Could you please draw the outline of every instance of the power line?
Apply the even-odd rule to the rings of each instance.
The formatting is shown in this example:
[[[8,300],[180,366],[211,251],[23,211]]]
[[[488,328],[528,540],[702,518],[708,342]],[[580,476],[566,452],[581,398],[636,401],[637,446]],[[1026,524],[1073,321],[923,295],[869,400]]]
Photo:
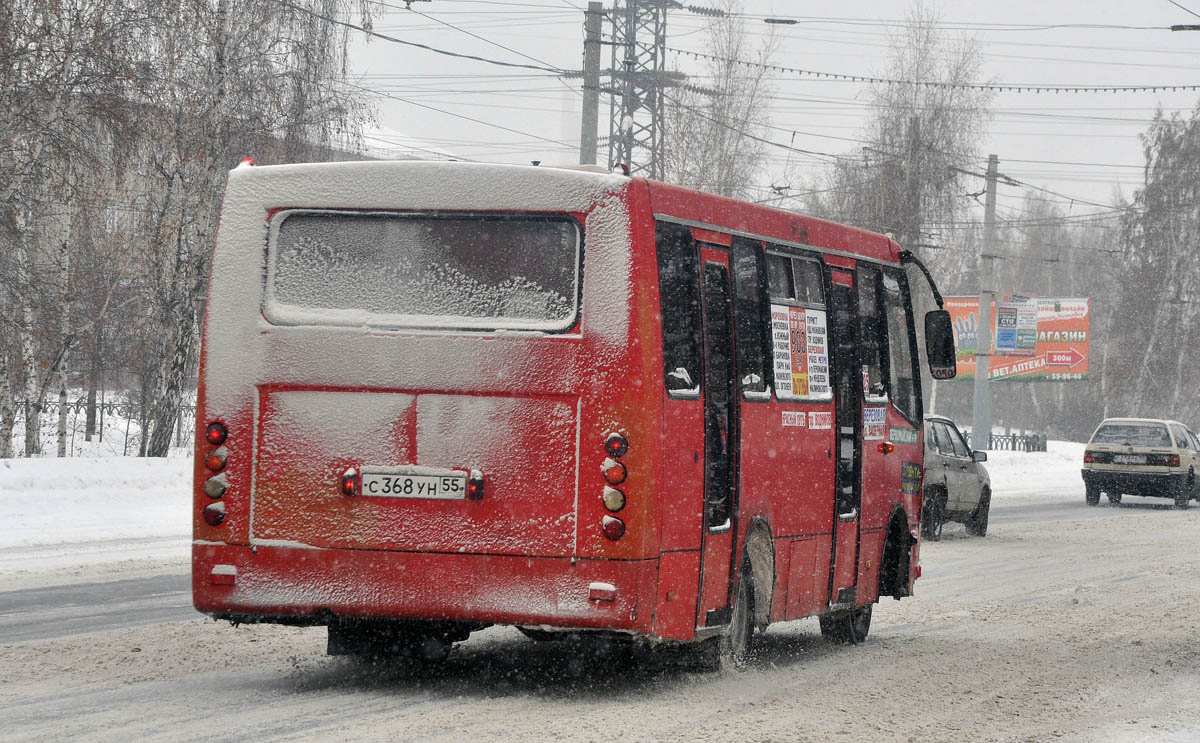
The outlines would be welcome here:
[[[286,0],[275,0],[282,5],[296,11],[304,13],[333,24],[359,31],[370,36],[394,43],[424,49],[441,55],[483,62],[494,65],[513,68],[532,69],[559,75],[567,73],[564,69],[517,63],[506,62],[478,56],[448,51],[416,42],[407,41],[374,31],[368,28],[330,17],[296,5]]]
[[[373,90],[365,87],[347,83],[350,87],[354,87],[365,92],[384,97],[418,107],[487,126],[534,139],[574,149],[575,144],[552,139],[496,124],[472,117],[456,113],[414,101],[382,91]]]
[[[537,63],[540,65],[545,65],[544,69],[551,69],[547,62],[478,35],[470,31],[416,10],[410,10],[415,14],[465,34],[479,40]],[[560,77],[558,81],[569,89],[582,97],[582,92],[574,89]]]
[[[1179,3],[1174,0],[1168,0],[1166,1],[1175,6],[1196,17],[1200,18],[1200,15]]]
[[[957,83],[937,81],[904,80],[819,71],[764,64],[675,48],[667,46],[667,51],[693,57],[759,69],[793,73],[818,79],[892,85],[903,85],[944,89],[983,90],[995,92],[1024,93],[1123,93],[1171,91],[1200,91],[1200,84],[1139,85],[1135,86],[1085,86],[1060,84],[1051,86],[1030,84]]]

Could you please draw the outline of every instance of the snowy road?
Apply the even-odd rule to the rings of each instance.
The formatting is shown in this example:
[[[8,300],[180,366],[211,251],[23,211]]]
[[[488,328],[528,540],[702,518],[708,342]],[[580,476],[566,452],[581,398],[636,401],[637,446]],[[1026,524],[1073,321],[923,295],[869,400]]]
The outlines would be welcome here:
[[[1200,508],[1179,512],[1149,500],[1118,507],[1087,508],[1074,492],[1055,499],[1027,498],[999,506],[988,538],[967,538],[960,527],[948,527],[942,542],[923,545],[924,574],[916,598],[880,604],[867,644],[843,649],[823,642],[813,619],[774,627],[761,639],[758,661],[745,673],[705,674],[663,655],[630,659],[615,650],[533,642],[508,629],[489,629],[458,648],[444,667],[424,672],[402,666],[378,668],[324,655],[324,631],[267,626],[234,628],[199,618],[67,635],[47,619],[49,639],[27,640],[0,633],[0,708],[8,739],[171,740],[213,739],[300,740],[706,740],[1121,741],[1186,741],[1200,739]],[[71,601],[66,594],[41,594],[42,608]],[[137,609],[140,599],[127,595],[111,603]]]

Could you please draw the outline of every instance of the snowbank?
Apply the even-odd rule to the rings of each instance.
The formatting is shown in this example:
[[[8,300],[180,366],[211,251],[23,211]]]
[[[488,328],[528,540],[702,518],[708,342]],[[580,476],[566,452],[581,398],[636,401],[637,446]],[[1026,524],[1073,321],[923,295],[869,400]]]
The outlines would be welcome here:
[[[122,457],[19,459],[0,460],[0,583],[10,588],[90,580],[115,579],[166,571],[186,572],[190,566],[191,500],[190,480],[192,461],[185,451],[169,459]],[[1080,473],[1084,444],[1051,441],[1045,453],[990,451],[987,465],[993,482],[993,500],[1000,503],[1016,500],[1082,500],[1083,488]]]
[[[1021,499],[1030,500],[1083,500],[1084,490],[1081,472],[1085,443],[1049,441],[1046,452],[989,451],[986,465],[992,481],[993,502],[1003,502]]]
[[[0,581],[7,589],[87,580],[114,579],[167,570],[186,572],[190,563],[191,504],[191,459],[187,455],[169,459],[128,457],[16,459],[0,460]]]

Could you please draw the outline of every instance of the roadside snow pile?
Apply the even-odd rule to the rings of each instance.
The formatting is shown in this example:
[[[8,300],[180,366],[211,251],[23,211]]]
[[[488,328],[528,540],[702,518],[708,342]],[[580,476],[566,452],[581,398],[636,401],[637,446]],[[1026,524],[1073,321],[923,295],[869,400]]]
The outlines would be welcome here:
[[[1085,444],[1073,442],[1049,441],[1046,452],[989,451],[986,466],[991,477],[993,501],[1002,501],[1015,499],[1062,500],[1082,499],[1084,491],[1081,471]]]
[[[191,530],[191,457],[171,459],[124,457],[101,458],[45,458],[0,460],[0,550],[38,545],[171,537],[188,538]]]
[[[0,579],[13,585],[17,577],[49,572],[78,571],[88,565],[86,573],[117,574],[154,567],[186,571],[190,557],[192,460],[186,451],[169,459],[128,457],[0,459]],[[1084,444],[1051,440],[1046,453],[991,451],[986,465],[992,477],[993,499],[1001,502],[1020,499],[1053,501],[1082,499],[1083,489],[1080,471]]]

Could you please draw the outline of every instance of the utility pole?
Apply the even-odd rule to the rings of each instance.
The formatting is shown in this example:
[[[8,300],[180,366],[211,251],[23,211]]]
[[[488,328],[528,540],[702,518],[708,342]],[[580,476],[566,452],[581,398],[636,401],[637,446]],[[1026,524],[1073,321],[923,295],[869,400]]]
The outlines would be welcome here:
[[[583,82],[583,96],[579,164],[597,164],[597,135],[599,111],[601,32],[603,14],[601,1],[590,1],[585,12],[585,28]]]
[[[976,358],[971,445],[972,449],[985,450],[990,449],[991,403],[988,385],[991,352],[991,309],[994,297],[993,270],[995,235],[995,216],[998,157],[993,153],[988,159],[987,169],[983,242],[979,262],[979,306],[977,320]]]

